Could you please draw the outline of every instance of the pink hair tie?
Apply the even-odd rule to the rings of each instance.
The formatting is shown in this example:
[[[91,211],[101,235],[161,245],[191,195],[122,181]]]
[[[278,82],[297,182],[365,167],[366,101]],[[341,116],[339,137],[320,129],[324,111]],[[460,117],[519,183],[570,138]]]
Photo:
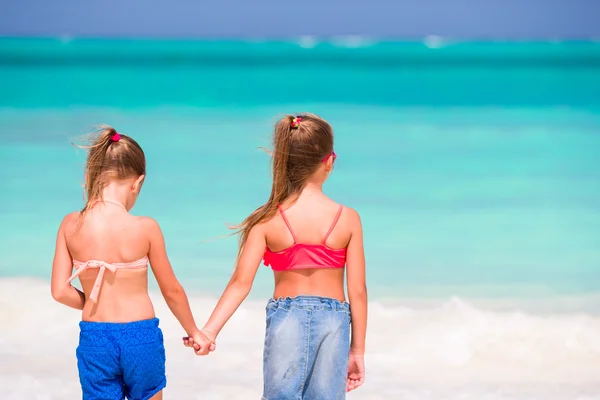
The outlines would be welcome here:
[[[295,117],[292,119],[291,126],[293,128],[298,128],[299,124],[302,120],[302,118],[300,117]]]
[[[328,161],[330,157],[333,157],[334,162],[337,158],[337,156],[335,152],[336,151],[331,151],[333,152],[331,153],[325,157],[322,161],[323,163]]]
[[[118,142],[120,140],[121,136],[118,132],[114,132],[116,133],[112,135],[110,139],[114,142]]]

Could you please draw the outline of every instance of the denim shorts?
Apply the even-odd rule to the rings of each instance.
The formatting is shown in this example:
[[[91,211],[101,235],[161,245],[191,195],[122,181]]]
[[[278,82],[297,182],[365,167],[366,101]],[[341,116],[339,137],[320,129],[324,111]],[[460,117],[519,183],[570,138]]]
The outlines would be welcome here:
[[[266,331],[263,368],[264,382],[263,400],[291,400],[295,399],[314,400],[332,400],[345,399],[350,341],[350,308],[348,303],[328,298],[313,296],[299,296],[294,298],[272,299],[268,302],[266,309]]]
[[[152,319],[126,323],[80,322],[80,338],[79,345],[76,351],[80,381],[84,400],[121,400],[125,398],[133,400],[147,400],[159,392],[166,386],[165,365],[165,352],[162,333],[159,327],[159,319]]]

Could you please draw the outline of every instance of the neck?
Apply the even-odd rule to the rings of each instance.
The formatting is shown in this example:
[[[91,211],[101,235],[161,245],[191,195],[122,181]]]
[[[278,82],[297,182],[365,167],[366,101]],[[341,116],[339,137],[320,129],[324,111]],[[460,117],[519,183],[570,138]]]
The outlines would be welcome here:
[[[310,194],[311,193],[322,192],[322,190],[323,182],[312,182],[308,181],[306,185],[302,191],[302,193]]]
[[[124,185],[115,183],[111,183],[105,187],[102,193],[102,199],[106,201],[110,201],[119,203],[124,206],[128,210],[130,209],[128,202],[130,187],[129,185]]]

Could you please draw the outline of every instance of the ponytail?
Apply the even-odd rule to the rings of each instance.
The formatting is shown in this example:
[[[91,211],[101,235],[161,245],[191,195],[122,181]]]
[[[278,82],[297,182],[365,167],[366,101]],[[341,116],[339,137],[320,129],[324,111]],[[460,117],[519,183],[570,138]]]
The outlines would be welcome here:
[[[85,185],[86,203],[81,212],[82,215],[91,208],[94,202],[101,198],[102,191],[104,184],[100,179],[104,168],[106,155],[109,148],[113,142],[111,138],[118,134],[114,128],[106,126],[101,129],[98,133],[98,137],[94,143],[88,146],[81,146],[88,150],[88,155],[85,168]]]
[[[295,119],[295,117],[288,115],[279,120],[275,127],[273,143],[272,162],[272,187],[270,196],[267,202],[263,205],[259,207],[253,212],[239,225],[232,227],[240,234],[239,241],[238,257],[241,255],[249,234],[252,229],[257,225],[272,218],[277,213],[278,205],[294,193],[288,172],[290,151],[292,136],[299,125],[292,126]]]

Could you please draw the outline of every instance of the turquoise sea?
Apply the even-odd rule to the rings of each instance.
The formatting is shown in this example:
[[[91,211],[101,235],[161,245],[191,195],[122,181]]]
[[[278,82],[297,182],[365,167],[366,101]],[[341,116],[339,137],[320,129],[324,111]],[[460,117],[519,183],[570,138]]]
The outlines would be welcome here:
[[[195,289],[216,293],[223,288],[233,267],[236,238],[202,242],[228,233],[225,223],[236,223],[267,198],[269,189],[268,156],[256,148],[268,145],[272,124],[280,114],[309,111],[322,115],[334,125],[339,163],[326,189],[332,197],[359,210],[364,221],[371,293],[373,297],[429,295],[544,296],[600,292],[600,42],[520,43],[323,42],[303,40],[274,42],[109,40],[0,39],[0,160],[2,276],[49,277],[55,232],[63,214],[82,206],[82,157],[69,142],[99,123],[109,124],[137,139],[147,152],[149,174],[135,213],[151,215],[161,223],[177,273]],[[267,293],[271,284],[267,270],[259,274],[259,295]]]
[[[134,214],[153,216],[162,225],[174,270],[188,291],[198,320],[206,317],[233,270],[237,239],[228,235],[226,223],[238,223],[269,195],[269,157],[259,147],[268,147],[274,121],[283,113],[314,112],[329,120],[335,129],[336,168],[325,189],[335,200],[359,210],[364,224],[370,300],[370,322],[367,343],[368,384],[348,397],[354,399],[546,399],[600,400],[600,42],[455,42],[432,39],[410,42],[374,41],[369,39],[323,40],[309,38],[275,41],[199,41],[0,38],[0,353],[0,385],[10,399],[73,399],[79,396],[74,359],[78,314],[52,302],[48,289],[56,231],[64,214],[83,207],[82,182],[84,155],[69,143],[98,124],[108,124],[138,140],[148,155],[148,176]],[[262,266],[250,299],[230,322],[211,361],[194,359],[179,345],[180,329],[155,291],[155,302],[167,344],[170,397],[181,399],[244,399],[260,397],[264,302],[272,288],[270,271]],[[232,381],[231,369],[245,372]]]

